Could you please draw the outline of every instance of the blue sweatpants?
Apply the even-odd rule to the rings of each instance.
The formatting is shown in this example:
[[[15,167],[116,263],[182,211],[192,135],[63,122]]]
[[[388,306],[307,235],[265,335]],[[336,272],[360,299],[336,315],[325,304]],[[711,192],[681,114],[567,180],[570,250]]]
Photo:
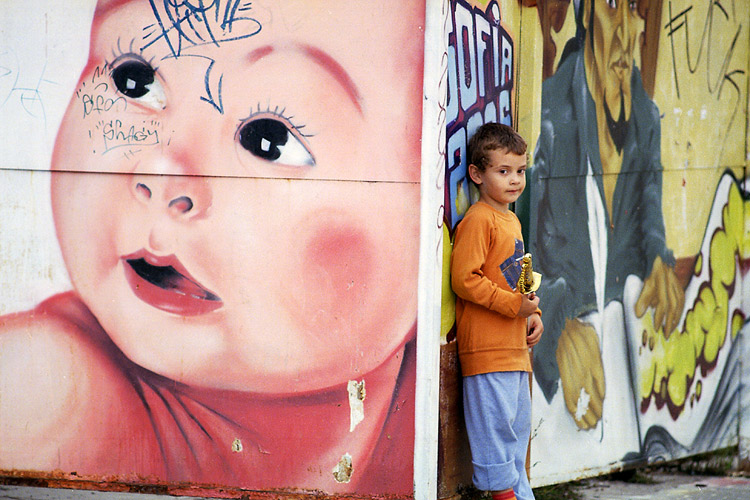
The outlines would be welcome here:
[[[464,413],[471,450],[474,474],[473,479],[474,485],[481,491],[499,491],[512,488],[518,500],[533,500],[534,498],[526,473],[525,467],[531,424],[531,403],[528,372],[493,372],[463,378],[464,400]]]

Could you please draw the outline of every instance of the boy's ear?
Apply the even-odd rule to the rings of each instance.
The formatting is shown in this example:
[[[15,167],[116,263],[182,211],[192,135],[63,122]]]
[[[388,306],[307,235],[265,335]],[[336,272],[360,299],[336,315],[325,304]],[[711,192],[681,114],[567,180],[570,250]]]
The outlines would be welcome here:
[[[468,169],[469,176],[474,183],[478,186],[482,184],[482,180],[480,174],[481,172],[477,166],[473,164],[469,164]]]

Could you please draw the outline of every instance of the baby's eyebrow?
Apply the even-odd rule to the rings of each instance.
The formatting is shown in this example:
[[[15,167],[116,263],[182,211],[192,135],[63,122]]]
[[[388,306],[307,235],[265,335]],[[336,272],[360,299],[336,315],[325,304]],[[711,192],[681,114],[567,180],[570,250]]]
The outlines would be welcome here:
[[[344,68],[331,56],[323,50],[313,46],[297,44],[280,47],[283,49],[290,49],[299,52],[311,60],[330,74],[344,90],[361,116],[363,114],[362,105],[362,99],[356,85]],[[249,53],[247,60],[252,64],[276,51],[278,48],[271,45],[266,45],[255,49]]]

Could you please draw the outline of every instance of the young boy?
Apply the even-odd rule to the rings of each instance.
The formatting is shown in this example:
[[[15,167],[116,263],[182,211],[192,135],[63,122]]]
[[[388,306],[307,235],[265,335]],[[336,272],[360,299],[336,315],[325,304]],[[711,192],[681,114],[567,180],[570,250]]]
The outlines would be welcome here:
[[[474,469],[473,483],[481,490],[491,491],[494,500],[534,499],[526,474],[525,464],[530,433],[530,397],[528,373],[531,367],[528,348],[538,343],[544,329],[538,308],[539,300],[533,293],[526,295],[516,290],[524,250],[520,222],[508,208],[521,194],[525,186],[526,144],[522,137],[510,127],[495,122],[481,126],[469,142],[469,176],[479,189],[480,199],[468,211],[456,231],[452,262],[452,286],[458,297],[456,308],[458,351],[464,383],[464,410]]]

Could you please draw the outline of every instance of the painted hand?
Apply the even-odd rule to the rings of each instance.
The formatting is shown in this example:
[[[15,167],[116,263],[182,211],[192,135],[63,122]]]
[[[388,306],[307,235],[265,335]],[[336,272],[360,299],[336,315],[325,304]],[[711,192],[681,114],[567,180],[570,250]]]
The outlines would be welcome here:
[[[602,361],[598,337],[592,326],[575,319],[566,319],[566,323],[559,340],[556,355],[564,398],[567,409],[580,429],[586,430],[594,428],[602,416],[602,408],[606,390]]]
[[[635,312],[638,317],[642,317],[650,306],[654,308],[654,327],[658,329],[663,326],[665,335],[667,339],[677,326],[684,307],[684,290],[680,286],[673,268],[665,264],[658,255],[654,261],[651,273],[644,282],[643,288],[635,307]]]

